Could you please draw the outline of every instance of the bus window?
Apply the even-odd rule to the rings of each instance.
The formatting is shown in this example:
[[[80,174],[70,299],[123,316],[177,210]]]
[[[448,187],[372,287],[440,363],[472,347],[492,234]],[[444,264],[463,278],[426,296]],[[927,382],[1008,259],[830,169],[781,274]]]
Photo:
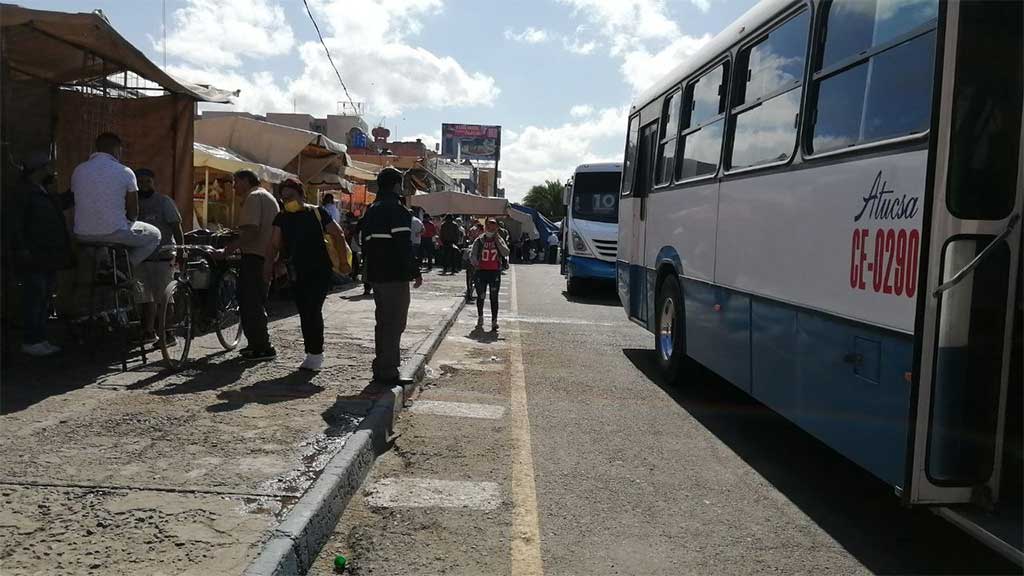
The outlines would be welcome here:
[[[684,115],[685,128],[679,139],[680,155],[681,161],[676,164],[676,176],[679,181],[716,174],[720,156],[724,122],[726,86],[726,64],[721,64],[686,88],[687,98],[683,108],[690,111],[689,115]]]
[[[618,172],[579,172],[574,175],[572,215],[575,219],[583,220],[614,223],[618,221],[618,192],[622,174]]]
[[[1024,46],[1022,42],[1022,20],[1024,8],[1020,2],[975,1],[962,3],[960,9],[960,36],[957,49],[957,79],[954,98],[947,203],[950,212],[961,219],[996,220],[1006,217],[1014,206],[1020,142],[1022,87],[1021,70],[1024,65]],[[970,33],[975,30],[985,30],[984,34]]]
[[[740,75],[737,81],[735,105],[738,110],[734,124],[734,134],[729,164],[729,168],[742,168],[789,160],[795,148],[801,93],[810,17],[806,11],[775,29],[765,39],[740,53]]]
[[[632,195],[633,181],[635,170],[637,146],[639,138],[639,116],[635,116],[630,120],[626,148],[623,177],[622,180],[622,196],[627,196]]]
[[[842,0],[830,4],[825,24],[825,43],[821,69],[815,75],[817,97],[810,153],[819,153],[882,140],[922,133],[927,130],[930,122],[937,0]]]
[[[681,92],[677,90],[666,100],[662,116],[662,137],[658,150],[655,185],[662,185],[671,182],[676,150],[676,139],[678,131],[681,108]]]

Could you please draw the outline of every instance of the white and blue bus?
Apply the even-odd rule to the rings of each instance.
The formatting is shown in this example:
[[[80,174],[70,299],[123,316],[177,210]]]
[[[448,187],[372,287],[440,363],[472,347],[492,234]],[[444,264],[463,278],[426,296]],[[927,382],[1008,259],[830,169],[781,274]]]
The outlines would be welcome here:
[[[659,366],[667,377],[683,381],[686,356],[710,369],[892,486],[905,505],[927,505],[1021,563],[1022,458],[1021,315],[1022,103],[1024,52],[1022,2],[910,0],[766,0],[757,5],[635,101],[629,118],[619,210],[617,288],[629,318],[654,333]]]
[[[566,277],[566,291],[571,295],[579,294],[581,282],[589,280],[606,280],[613,283],[616,277],[619,206],[619,193],[621,185],[622,165],[618,163],[591,163],[578,166],[566,184],[563,201],[567,209],[562,231],[563,272]]]

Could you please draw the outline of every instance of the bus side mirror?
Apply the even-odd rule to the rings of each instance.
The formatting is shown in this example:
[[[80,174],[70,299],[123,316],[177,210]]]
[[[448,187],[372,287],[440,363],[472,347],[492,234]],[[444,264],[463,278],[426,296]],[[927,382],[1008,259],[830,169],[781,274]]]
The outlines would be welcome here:
[[[568,206],[570,202],[572,186],[566,186],[563,190],[562,204],[565,206]]]

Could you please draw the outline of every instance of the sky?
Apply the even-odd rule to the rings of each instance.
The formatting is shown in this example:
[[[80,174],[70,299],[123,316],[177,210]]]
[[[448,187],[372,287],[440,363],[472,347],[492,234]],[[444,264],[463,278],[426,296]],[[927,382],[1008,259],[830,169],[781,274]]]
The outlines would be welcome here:
[[[577,164],[598,161],[621,161],[628,108],[632,98],[688,57],[756,2],[745,0],[307,0],[353,101],[364,104],[367,124],[389,127],[393,140],[423,139],[430,146],[439,139],[442,122],[502,125],[501,184],[511,200],[520,200],[531,186],[556,179],[565,181]],[[348,100],[324,52],[302,0],[14,0],[29,8],[78,12],[101,9],[114,27],[152,60],[179,78],[242,92],[232,105],[203,105],[210,109],[232,108],[256,113],[297,112],[321,116],[340,112],[338,102]]]

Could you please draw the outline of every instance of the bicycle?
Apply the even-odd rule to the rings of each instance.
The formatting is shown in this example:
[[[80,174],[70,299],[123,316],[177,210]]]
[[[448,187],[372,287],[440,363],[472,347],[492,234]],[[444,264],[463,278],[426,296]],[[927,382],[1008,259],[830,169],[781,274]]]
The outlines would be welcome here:
[[[215,248],[203,245],[185,245],[173,247],[177,268],[173,279],[166,288],[158,319],[160,337],[158,343],[165,361],[174,369],[187,363],[192,340],[198,332],[205,335],[214,330],[222,347],[229,351],[235,349],[240,341],[242,330],[238,305],[239,257],[231,257],[226,260],[217,260],[213,255]]]

